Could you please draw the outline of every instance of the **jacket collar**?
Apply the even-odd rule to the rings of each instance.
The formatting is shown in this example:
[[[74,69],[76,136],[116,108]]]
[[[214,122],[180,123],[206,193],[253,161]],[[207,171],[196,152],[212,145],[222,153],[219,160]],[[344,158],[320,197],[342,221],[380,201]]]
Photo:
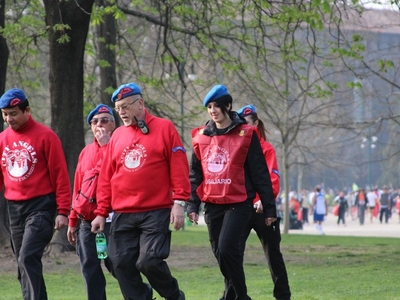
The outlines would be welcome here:
[[[226,134],[238,126],[242,124],[247,124],[246,120],[235,112],[231,111],[230,113],[229,111],[229,117],[231,118],[232,122],[226,129],[223,134]],[[209,136],[213,136],[218,135],[218,134],[215,122],[213,120],[209,120],[206,124],[204,129],[203,134]]]

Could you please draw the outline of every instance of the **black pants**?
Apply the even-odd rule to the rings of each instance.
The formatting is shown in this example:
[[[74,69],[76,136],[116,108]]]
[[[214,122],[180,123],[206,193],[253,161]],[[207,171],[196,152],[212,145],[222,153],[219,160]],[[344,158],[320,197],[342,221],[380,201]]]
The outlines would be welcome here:
[[[250,221],[246,227],[247,237],[253,228],[256,232],[258,237],[262,245],[268,264],[274,286],[273,294],[275,298],[281,300],[285,299],[286,300],[290,299],[291,295],[288,279],[286,268],[280,248],[281,237],[280,228],[280,221],[279,219],[270,226],[265,226],[265,218],[264,214],[260,214],[253,211]]]
[[[210,243],[214,254],[218,262],[222,274],[228,286],[228,290],[225,296],[225,300],[247,300],[251,298],[247,295],[247,290],[243,265],[244,249],[243,245],[247,238],[245,227],[250,218],[252,207],[252,203],[249,201],[231,205],[222,205],[206,203],[204,208],[205,214],[205,221],[208,227]]]
[[[76,243],[76,251],[80,261],[81,269],[86,289],[88,300],[106,300],[106,282],[101,265],[101,260],[97,258],[97,253],[95,239],[96,234],[91,232],[91,222],[89,221],[81,220],[79,226],[76,231],[77,242]],[[109,272],[113,274],[111,259],[108,256],[104,261],[105,265]],[[104,232],[107,238],[109,235],[110,223],[106,223]]]
[[[302,209],[302,221],[303,225],[305,223],[309,224],[308,215],[308,208],[304,207]],[[307,201],[306,199],[305,201]]]
[[[169,257],[170,251],[171,233],[169,227],[171,209],[162,209],[152,211],[140,213],[114,213],[113,219],[111,224],[109,241],[108,246],[108,254],[112,262],[113,268],[122,293],[125,300],[145,300],[149,299],[149,287],[142,281],[141,272],[146,276],[151,286],[163,297],[169,299],[179,299],[179,289],[177,281],[171,274],[168,265],[164,260]]]
[[[345,215],[346,211],[345,207],[339,207],[338,217],[337,222],[338,226],[340,223],[341,220],[342,222],[342,224],[346,225],[345,219]]]
[[[382,223],[383,217],[384,215],[385,217],[385,223],[388,223],[389,215],[389,211],[388,206],[381,206],[380,210],[380,214],[379,217],[380,223]]]
[[[18,278],[20,282],[24,300],[47,300],[47,293],[43,275],[42,257],[45,248],[51,240],[53,235],[56,210],[56,202],[54,193],[47,195],[35,198],[25,201],[7,201],[10,220],[11,238],[12,246],[18,265]]]

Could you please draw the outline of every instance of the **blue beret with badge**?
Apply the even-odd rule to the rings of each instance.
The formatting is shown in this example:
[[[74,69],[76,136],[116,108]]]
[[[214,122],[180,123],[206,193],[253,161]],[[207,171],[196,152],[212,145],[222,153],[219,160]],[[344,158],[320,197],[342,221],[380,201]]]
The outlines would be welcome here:
[[[27,98],[25,94],[21,89],[17,88],[12,88],[7,91],[1,96],[0,101],[0,109],[1,109],[9,107],[14,107],[18,105],[27,100]]]
[[[247,105],[241,108],[237,111],[238,114],[243,117],[256,113],[256,109],[253,105],[249,104],[250,105]]]
[[[114,91],[111,98],[111,102],[116,102],[123,99],[133,95],[139,94],[141,95],[142,93],[140,88],[136,83],[132,82],[133,83],[129,83],[121,85],[118,89]]]
[[[90,126],[92,118],[96,115],[103,113],[107,113],[113,116],[113,112],[111,108],[108,106],[104,104],[99,104],[89,113],[87,118],[87,122]]]
[[[221,97],[227,96],[229,95],[228,90],[225,85],[215,85],[207,94],[204,99],[203,103],[205,107],[211,102],[218,102],[218,99],[223,98]]]

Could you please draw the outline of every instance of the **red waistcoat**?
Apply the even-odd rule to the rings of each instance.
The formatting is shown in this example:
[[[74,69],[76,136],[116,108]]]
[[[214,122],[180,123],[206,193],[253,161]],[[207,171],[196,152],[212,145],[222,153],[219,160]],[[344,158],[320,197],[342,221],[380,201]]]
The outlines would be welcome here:
[[[247,192],[245,186],[245,182],[244,165],[250,145],[252,136],[254,129],[247,125],[240,125],[223,135],[209,136],[203,134],[204,126],[192,130],[192,136],[193,150],[196,156],[201,162],[203,173],[203,181],[197,189],[197,194],[203,202],[207,202],[221,204],[238,203],[247,200]]]

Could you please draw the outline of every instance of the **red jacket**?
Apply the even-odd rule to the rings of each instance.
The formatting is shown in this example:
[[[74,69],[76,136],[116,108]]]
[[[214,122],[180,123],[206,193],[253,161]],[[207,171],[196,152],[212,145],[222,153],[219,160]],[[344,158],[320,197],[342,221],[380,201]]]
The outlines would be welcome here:
[[[121,126],[115,130],[108,144],[99,177],[97,193],[97,205],[96,214],[106,217],[111,210],[124,213],[143,212],[166,208],[172,209],[173,199],[188,201],[190,194],[189,169],[187,156],[178,132],[171,121],[153,116],[146,111],[145,121],[149,129],[149,134],[143,134],[136,124],[129,126]]]
[[[70,183],[65,159],[60,140],[53,130],[35,121],[30,115],[28,122],[16,131],[12,130],[10,127],[4,130],[0,135],[0,148],[2,152],[0,182],[0,186],[5,186],[5,191],[4,195],[7,200],[20,201],[27,200],[55,192],[58,213],[67,216],[70,209]]]
[[[196,191],[198,196],[203,202],[207,202],[221,204],[237,203],[244,202],[247,197],[247,193],[245,185],[244,165],[248,152],[253,132],[252,128],[246,125],[241,125],[238,129],[233,131],[229,134],[211,136],[203,135],[202,131],[204,130],[205,126],[192,130],[192,141],[194,153],[201,162],[203,173],[203,180]]]
[[[75,199],[82,184],[82,179],[86,171],[93,169],[102,158],[103,160],[103,155],[106,149],[106,145],[101,147],[98,143],[96,139],[94,139],[94,142],[86,146],[81,152],[79,156],[78,161],[75,172],[74,180],[74,184],[72,201]],[[71,210],[69,217],[69,227],[76,227],[77,223],[78,217],[75,211]]]

